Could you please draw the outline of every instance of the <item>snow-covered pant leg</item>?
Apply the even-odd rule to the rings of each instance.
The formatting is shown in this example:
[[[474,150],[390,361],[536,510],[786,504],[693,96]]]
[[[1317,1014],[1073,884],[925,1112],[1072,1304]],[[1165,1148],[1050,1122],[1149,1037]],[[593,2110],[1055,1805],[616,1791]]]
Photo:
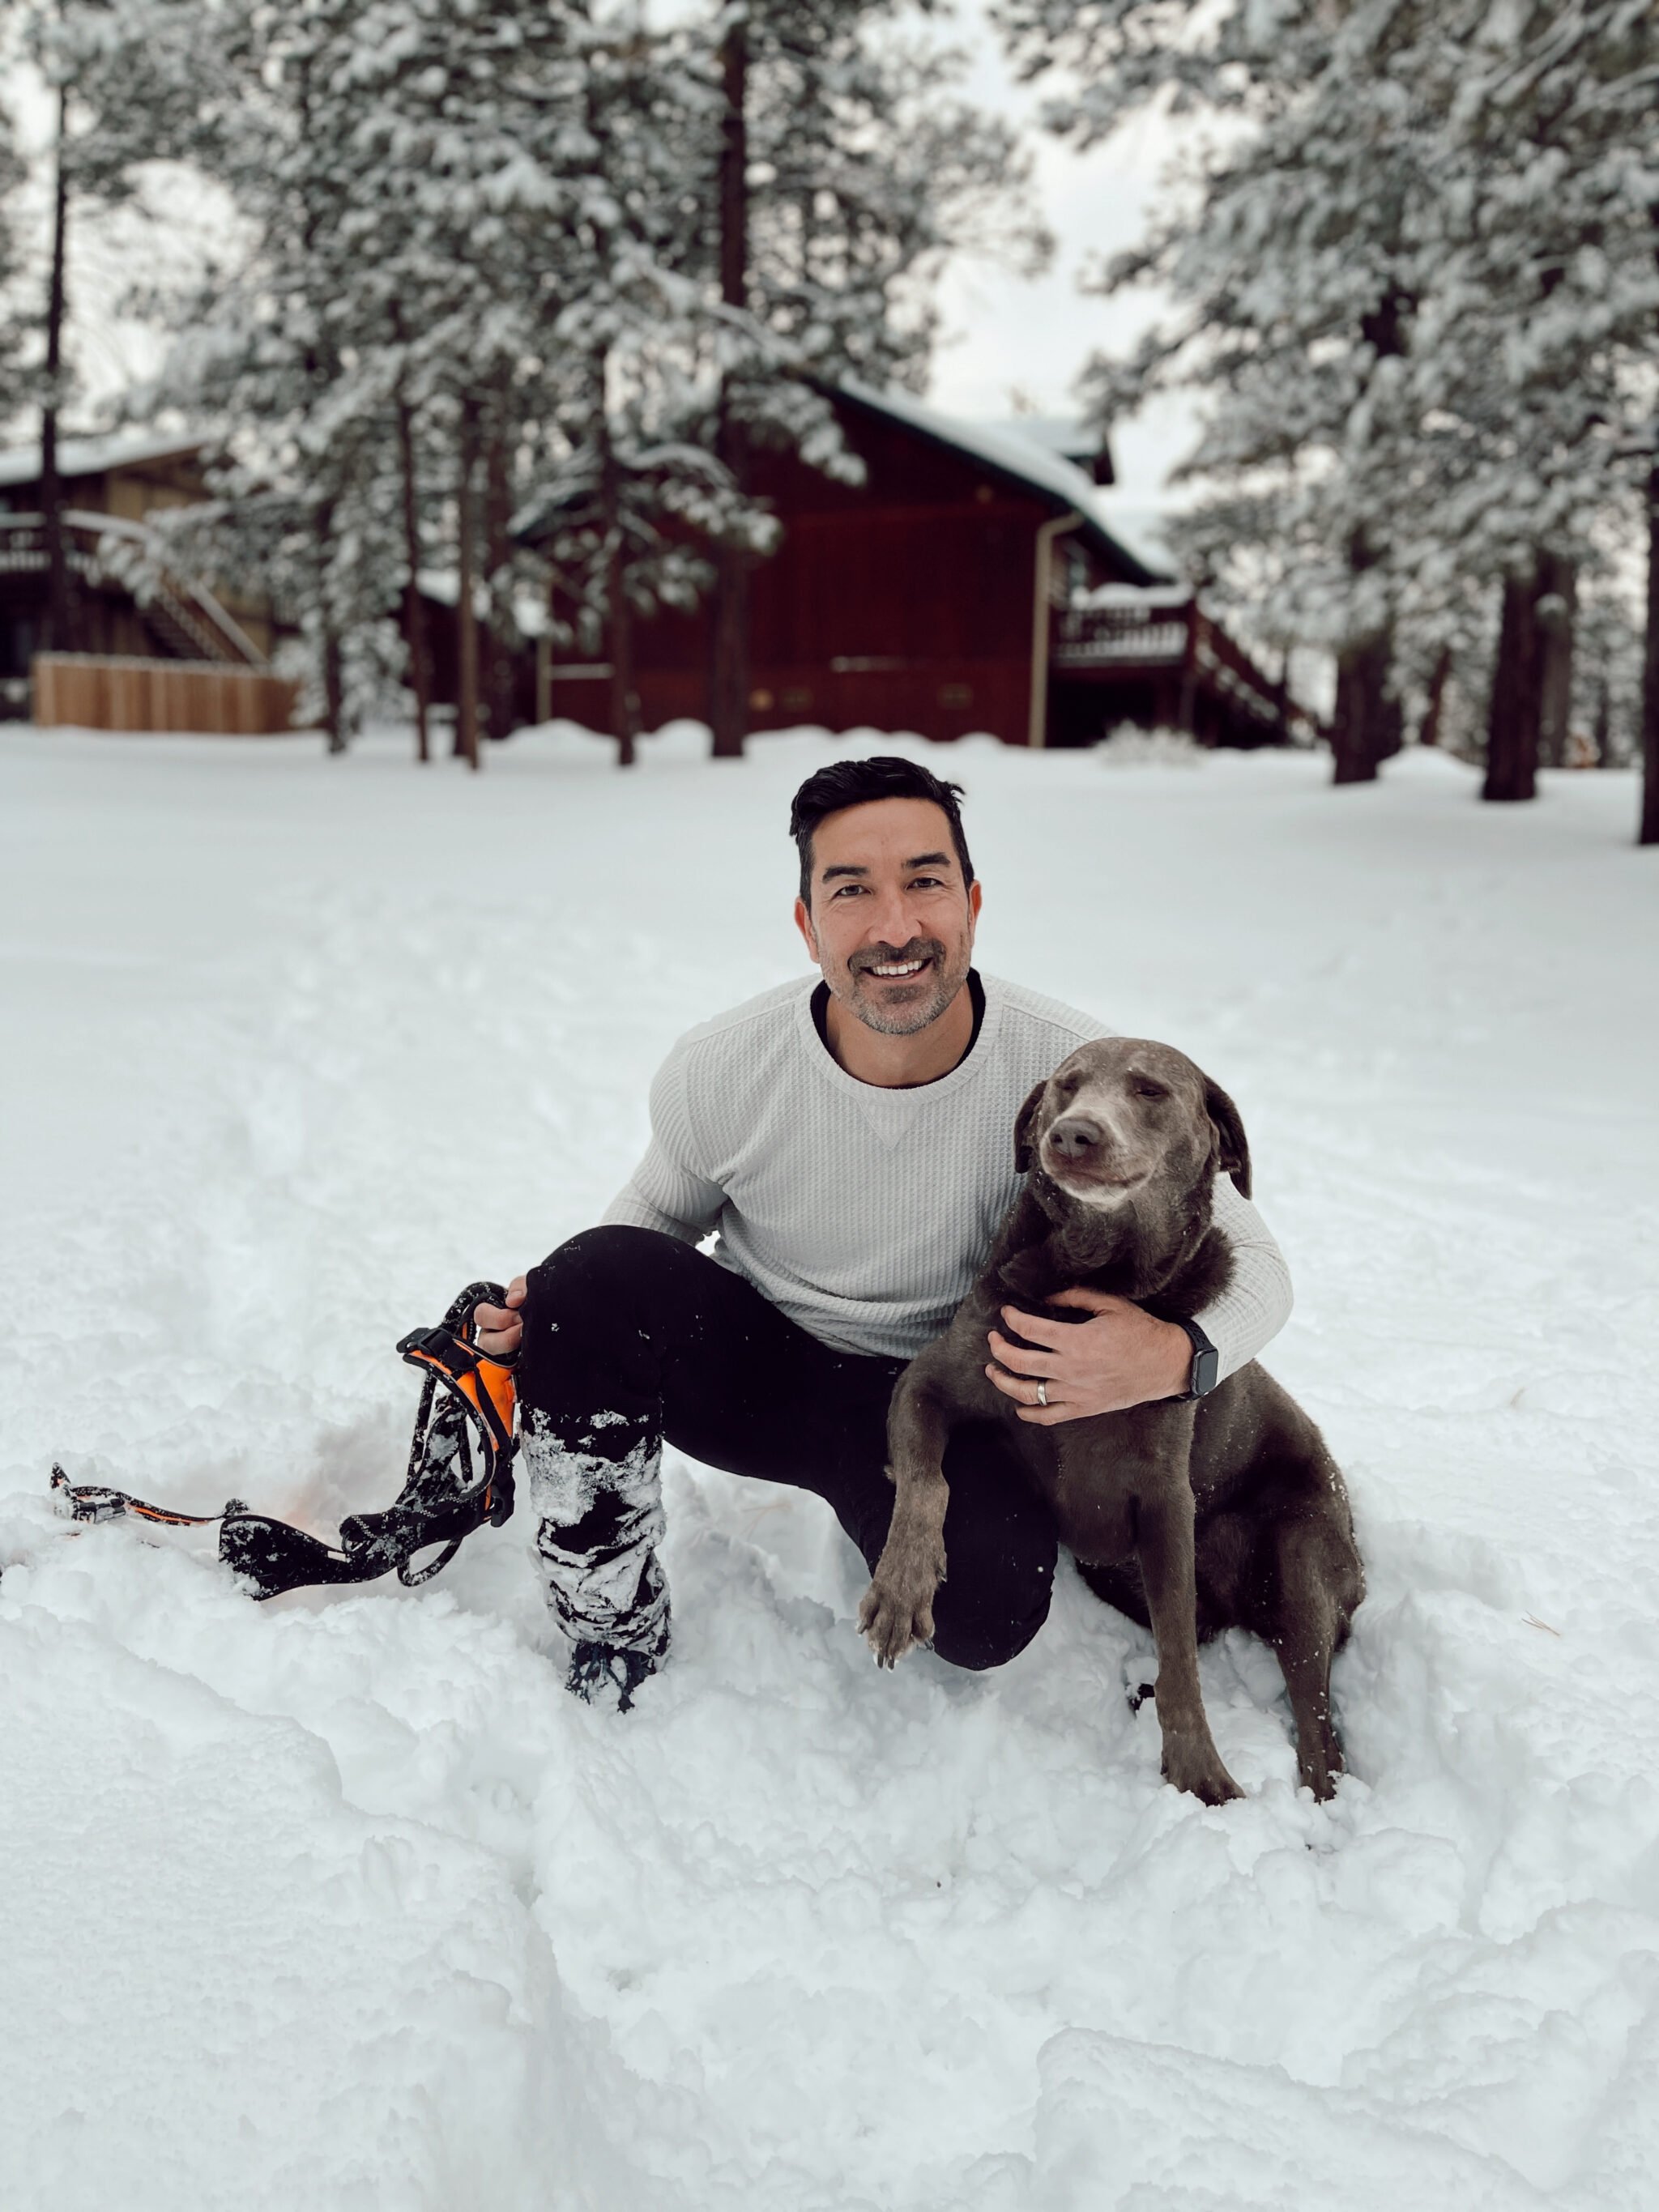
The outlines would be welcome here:
[[[658,1475],[664,1441],[710,1467],[809,1490],[826,1500],[872,1570],[884,1543],[895,1494],[885,1473],[885,1410],[902,1362],[836,1351],[808,1334],[737,1275],[687,1244],[650,1230],[613,1224],[581,1232],[530,1273],[516,1381],[522,1421],[521,1456],[538,1514],[550,1604],[574,1644],[613,1680],[651,1673],[667,1647],[669,1599],[656,1552],[663,1531]],[[950,1493],[944,1532],[950,1572],[935,1601],[935,1652],[953,1663],[975,1669],[1001,1665],[1030,1642],[1048,1613],[1057,1547],[1052,1516],[1022,1474],[1011,1443],[998,1424],[977,1424],[953,1435],[944,1462]]]
[[[659,1665],[669,1645],[669,1589],[657,1553],[665,1526],[660,1498],[660,1441],[621,1414],[603,1411],[593,1415],[587,1432],[566,1440],[546,1412],[532,1407],[524,1416],[520,1453],[538,1522],[538,1550],[544,1569],[549,1603],[574,1650],[573,1681],[616,1672],[603,1655],[629,1653],[644,1663],[623,1671],[636,1680]],[[635,1683],[621,1682],[625,1704]]]

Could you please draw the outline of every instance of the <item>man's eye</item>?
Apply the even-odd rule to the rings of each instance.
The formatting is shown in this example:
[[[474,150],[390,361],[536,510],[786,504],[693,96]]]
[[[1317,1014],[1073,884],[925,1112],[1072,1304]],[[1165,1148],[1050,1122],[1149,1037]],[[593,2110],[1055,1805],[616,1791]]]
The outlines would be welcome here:
[[[944,888],[944,879],[930,875],[912,879],[909,888],[917,889]]]
[[[865,887],[860,884],[843,884],[831,896],[837,899],[854,895],[861,895]]]

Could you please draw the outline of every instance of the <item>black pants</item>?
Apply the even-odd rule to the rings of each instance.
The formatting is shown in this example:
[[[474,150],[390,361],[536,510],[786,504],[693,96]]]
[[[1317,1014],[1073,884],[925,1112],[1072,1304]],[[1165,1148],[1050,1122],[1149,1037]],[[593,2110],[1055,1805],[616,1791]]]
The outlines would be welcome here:
[[[796,1325],[741,1279],[684,1243],[648,1230],[609,1225],[577,1235],[530,1273],[517,1380],[523,1419],[523,1452],[553,1604],[572,1637],[658,1656],[667,1644],[667,1594],[655,1556],[662,1524],[657,1470],[663,1441],[712,1468],[809,1490],[827,1501],[872,1569],[884,1545],[895,1495],[884,1471],[885,1408],[902,1361],[835,1352]],[[1006,1435],[988,1423],[959,1429],[945,1455],[950,1498],[944,1533],[949,1574],[935,1603],[935,1650],[956,1665],[979,1669],[1005,1662],[1031,1640],[1048,1613],[1057,1549],[1049,1511],[1026,1483]]]

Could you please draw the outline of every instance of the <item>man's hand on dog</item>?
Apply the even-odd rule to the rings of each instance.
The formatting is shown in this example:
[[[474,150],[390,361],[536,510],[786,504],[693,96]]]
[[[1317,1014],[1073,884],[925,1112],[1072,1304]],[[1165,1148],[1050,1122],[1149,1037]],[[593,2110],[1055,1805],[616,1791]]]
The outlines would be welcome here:
[[[987,1338],[994,1357],[984,1370],[996,1389],[1017,1402],[1019,1419],[1046,1426],[1182,1395],[1188,1388],[1193,1357],[1191,1340],[1179,1325],[1158,1320],[1127,1299],[1083,1287],[1058,1291],[1051,1303],[1079,1307],[1092,1316],[1082,1323],[1061,1322],[1008,1305],[1002,1310],[1003,1324],[1038,1349],[1026,1350],[994,1328]]]
[[[516,1310],[524,1303],[527,1291],[526,1277],[521,1274],[512,1279],[506,1291],[507,1307],[503,1308],[480,1302],[474,1309],[476,1339],[479,1349],[489,1357],[505,1359],[517,1352],[522,1338],[523,1322]]]

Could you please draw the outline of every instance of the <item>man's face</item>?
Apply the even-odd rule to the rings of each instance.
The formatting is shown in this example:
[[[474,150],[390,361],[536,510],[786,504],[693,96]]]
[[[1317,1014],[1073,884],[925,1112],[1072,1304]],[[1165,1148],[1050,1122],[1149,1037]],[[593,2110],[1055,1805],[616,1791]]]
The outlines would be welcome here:
[[[979,882],[965,886],[944,810],[927,799],[902,798],[872,801],[837,811],[820,823],[812,839],[811,905],[796,901],[796,922],[835,999],[866,1027],[884,1035],[908,1036],[925,1029],[950,1006],[968,975],[981,895]]]

